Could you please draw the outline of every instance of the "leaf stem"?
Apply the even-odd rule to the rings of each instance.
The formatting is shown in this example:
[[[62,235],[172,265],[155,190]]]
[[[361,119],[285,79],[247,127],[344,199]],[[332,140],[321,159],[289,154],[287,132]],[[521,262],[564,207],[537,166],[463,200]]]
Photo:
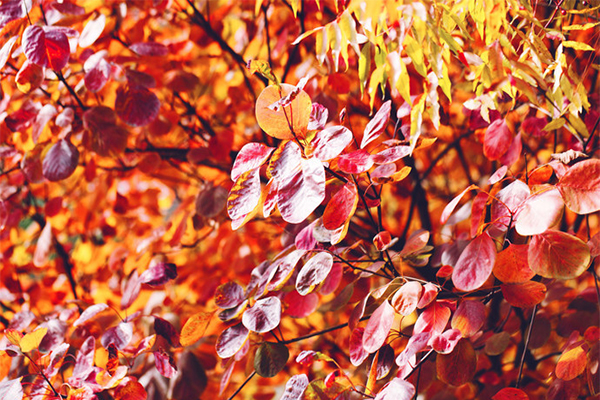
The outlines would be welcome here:
[[[253,371],[246,379],[242,384],[228,399],[229,400],[231,400],[235,398],[241,391],[248,382],[256,375],[256,371]]]
[[[78,104],[84,111],[88,109],[88,107],[84,104],[75,91],[68,83],[62,73],[62,72],[58,71],[54,71],[60,82],[62,82],[65,86],[71,95],[76,101]]]
[[[527,333],[522,354],[521,357],[519,369],[518,376],[515,387],[518,388],[521,382],[522,375],[525,358],[527,350],[531,336],[532,329],[537,309],[537,304],[533,308]]]

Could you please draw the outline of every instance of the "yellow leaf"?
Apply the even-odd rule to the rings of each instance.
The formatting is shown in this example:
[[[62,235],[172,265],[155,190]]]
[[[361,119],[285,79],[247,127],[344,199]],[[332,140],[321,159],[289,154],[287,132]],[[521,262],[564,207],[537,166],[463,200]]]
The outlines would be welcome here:
[[[299,0],[292,0],[290,1],[291,5],[294,15],[294,17],[297,17],[298,8],[299,2]]]
[[[182,346],[188,346],[193,344],[203,337],[209,325],[211,319],[214,314],[213,312],[201,312],[191,316],[186,322],[182,329],[180,337],[180,342]]]
[[[435,138],[423,138],[418,148],[423,148],[431,146],[437,139],[437,138],[433,137]]]
[[[402,180],[407,177],[410,173],[412,168],[407,166],[404,166],[401,170],[393,174],[391,177],[392,178],[394,182],[398,182]]]
[[[424,61],[423,46],[419,43],[411,36],[407,35],[404,41],[404,48],[407,54],[412,60],[416,70],[420,74],[424,77],[427,77],[427,73]]]
[[[24,335],[20,332],[16,330],[12,329],[6,329],[4,332],[5,336],[10,343],[16,346],[19,346],[19,344],[23,336]]]
[[[574,41],[563,41],[562,43],[564,47],[568,47],[572,48],[576,50],[587,51],[594,51],[594,48],[589,45],[585,43]]]
[[[587,23],[582,25],[578,24],[567,26],[563,28],[563,29],[567,31],[574,30],[585,30],[590,29],[596,26],[600,25],[600,22],[596,22],[592,23]]]
[[[44,327],[38,329],[33,332],[26,334],[21,340],[19,344],[22,352],[26,353],[38,348],[39,345],[46,334],[48,329]]]
[[[550,131],[558,129],[564,126],[564,125],[566,121],[564,118],[559,118],[557,119],[552,121],[546,125],[543,129],[545,131]]]

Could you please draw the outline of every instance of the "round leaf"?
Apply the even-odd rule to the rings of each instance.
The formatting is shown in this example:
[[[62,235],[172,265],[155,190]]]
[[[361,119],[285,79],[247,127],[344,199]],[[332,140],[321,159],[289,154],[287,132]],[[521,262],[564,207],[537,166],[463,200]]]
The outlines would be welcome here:
[[[246,342],[249,336],[249,331],[243,324],[239,323],[224,330],[219,336],[216,343],[216,351],[219,356],[224,359],[229,358],[236,354],[243,346]]]
[[[325,198],[325,171],[321,162],[318,158],[301,159],[301,169],[280,183],[277,195],[277,205],[282,216],[285,221],[293,224],[297,224],[303,222],[321,203]]]
[[[75,146],[71,142],[66,139],[61,139],[51,147],[45,156],[42,165],[42,170],[44,177],[51,181],[59,181],[68,177],[74,172],[78,164],[79,156],[79,152]]]
[[[363,335],[363,346],[366,351],[370,353],[373,353],[379,349],[385,342],[394,321],[395,311],[386,299],[373,313],[369,319]]]
[[[328,203],[323,214],[323,226],[329,230],[334,230],[345,224],[348,219],[354,214],[358,204],[358,195],[356,185],[352,182],[348,181],[338,192],[336,192]]]
[[[555,368],[556,376],[560,379],[567,381],[574,379],[578,376],[583,373],[587,364],[587,360],[586,353],[582,347],[583,346],[578,346],[563,353],[559,359]]]
[[[534,236],[529,244],[528,257],[528,262],[531,269],[536,273],[547,278],[570,279],[577,277],[583,273],[588,267],[590,260],[590,251],[588,246],[581,240],[574,236],[564,232],[551,230],[545,232]]]
[[[523,236],[533,235],[542,233],[551,227],[557,224],[562,216],[564,204],[562,197],[557,189],[554,188],[546,191],[536,193],[527,198],[522,205],[518,214],[516,217],[515,228],[518,233]]]
[[[462,338],[450,354],[438,354],[436,360],[436,366],[437,374],[440,380],[448,384],[455,386],[460,386],[470,381],[473,377],[475,373],[477,364],[477,359],[475,351],[470,341]]]
[[[353,135],[349,128],[339,125],[329,127],[318,132],[310,144],[312,151],[312,155],[322,161],[327,161],[336,157],[352,142]]]
[[[482,286],[489,277],[492,272],[496,257],[496,248],[494,242],[486,232],[476,238],[468,244],[461,254],[454,268],[452,275],[452,279],[457,289],[464,291],[471,291],[477,289]]]
[[[561,193],[568,208],[579,214],[589,214],[600,210],[600,160],[596,159],[589,159],[577,163],[568,170],[561,178],[557,185]]]
[[[296,282],[296,288],[299,294],[304,296],[310,293],[320,284],[326,279],[333,265],[333,256],[326,252],[320,252],[307,261],[298,274]]]
[[[528,250],[529,246],[527,244],[523,245],[510,244],[507,248],[497,254],[496,260],[493,269],[494,276],[504,283],[515,283],[528,281],[536,275],[529,267],[528,260]]]
[[[312,107],[312,103],[310,98],[307,93],[300,89],[294,99],[288,104],[274,110],[271,106],[292,93],[297,88],[288,84],[282,84],[280,89],[275,85],[270,85],[263,90],[256,101],[256,118],[260,127],[269,135],[279,139],[294,139],[294,134],[299,138],[305,138]]]
[[[254,367],[258,375],[268,378],[276,376],[285,366],[289,357],[289,352],[285,344],[265,342],[256,350],[254,361]]]
[[[115,103],[115,110],[121,119],[128,124],[135,127],[144,126],[152,122],[158,115],[160,108],[160,102],[156,95],[147,89],[143,88],[131,88],[126,91],[118,89]]]
[[[271,296],[267,298],[258,300],[251,308],[245,311],[242,317],[242,322],[245,327],[252,331],[260,333],[268,332],[275,328],[279,325],[281,317],[281,303],[278,297]]]

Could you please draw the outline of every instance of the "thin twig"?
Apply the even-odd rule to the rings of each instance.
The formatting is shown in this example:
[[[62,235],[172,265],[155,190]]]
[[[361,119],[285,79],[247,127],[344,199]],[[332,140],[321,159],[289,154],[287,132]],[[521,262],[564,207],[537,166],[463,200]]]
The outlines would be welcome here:
[[[523,368],[528,347],[531,335],[533,325],[537,309],[537,305],[535,305],[532,311],[532,315],[531,316],[527,334],[526,337],[520,363],[518,376],[517,381],[515,387],[518,388],[520,384],[522,376]]]
[[[242,384],[228,399],[229,400],[231,400],[237,396],[241,391],[246,384],[256,375],[256,371],[253,371]]]

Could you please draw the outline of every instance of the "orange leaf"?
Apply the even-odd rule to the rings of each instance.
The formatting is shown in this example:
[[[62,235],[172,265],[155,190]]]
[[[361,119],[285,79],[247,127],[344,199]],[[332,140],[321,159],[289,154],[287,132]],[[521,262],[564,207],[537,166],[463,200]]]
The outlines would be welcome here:
[[[501,281],[505,283],[513,283],[526,282],[535,276],[535,274],[529,267],[527,256],[528,252],[528,245],[519,245],[511,244],[511,245],[498,254],[493,269],[493,274]]]
[[[546,287],[543,283],[532,281],[527,281],[527,282],[504,284],[501,285],[502,292],[507,302],[514,307],[525,308],[529,308],[541,302],[545,297]]]
[[[475,374],[477,362],[475,351],[470,341],[463,339],[462,338],[450,354],[438,354],[436,360],[436,368],[438,377],[445,383],[455,386],[460,386],[470,381]]]
[[[310,98],[306,92],[300,89],[293,100],[287,105],[274,109],[270,107],[294,91],[297,88],[288,84],[282,84],[280,89],[274,85],[270,85],[263,90],[256,101],[256,118],[260,127],[269,135],[279,139],[293,139],[295,134],[297,138],[305,139],[308,124],[312,108],[312,103]]]
[[[519,389],[515,388],[505,388],[501,390],[491,398],[494,400],[528,400],[529,398],[526,393]]]
[[[584,371],[587,363],[586,353],[582,347],[583,346],[578,346],[562,354],[555,368],[556,376],[560,379],[567,381],[574,379]]]
[[[205,332],[209,325],[211,319],[214,313],[210,312],[201,312],[191,316],[186,322],[182,329],[180,337],[180,342],[182,346],[188,346],[196,342],[203,337]]]

